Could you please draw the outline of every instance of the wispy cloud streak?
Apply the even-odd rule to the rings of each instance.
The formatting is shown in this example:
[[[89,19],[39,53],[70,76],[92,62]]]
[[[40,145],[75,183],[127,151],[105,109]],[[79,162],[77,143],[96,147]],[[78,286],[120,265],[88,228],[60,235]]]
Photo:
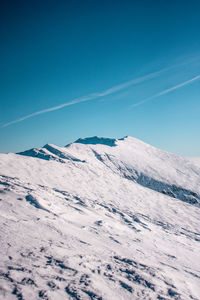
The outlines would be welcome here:
[[[157,98],[161,96],[169,93],[180,88],[189,84],[195,81],[200,79],[200,75],[196,75],[198,76],[191,78],[191,79],[186,81],[182,83],[172,87],[164,90],[154,95],[144,99],[145,100],[143,100],[132,105],[131,104],[131,108],[133,108],[141,105],[155,98]]]
[[[77,104],[83,102],[94,100],[110,95],[125,89],[129,87],[146,81],[152,79],[169,70],[177,66],[170,66],[172,67],[165,68],[155,72],[149,74],[129,81],[119,85],[114,86],[108,89],[101,92],[89,94],[89,95],[74,99],[71,101],[52,107],[35,112],[21,117],[15,120],[9,122],[2,125],[2,127],[6,127],[13,124],[18,123],[25,120],[33,117],[39,115],[64,108],[65,107]]]

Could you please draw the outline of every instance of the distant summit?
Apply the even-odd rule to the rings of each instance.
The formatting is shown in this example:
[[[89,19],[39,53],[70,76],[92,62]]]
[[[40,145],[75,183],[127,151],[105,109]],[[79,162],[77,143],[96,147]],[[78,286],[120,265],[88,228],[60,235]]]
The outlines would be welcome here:
[[[99,144],[106,145],[112,147],[117,146],[116,142],[119,140],[124,140],[126,137],[119,139],[107,138],[95,136],[94,137],[80,138],[73,143],[89,144],[93,144],[94,145]],[[66,147],[69,146],[68,144]]]
[[[94,164],[96,169],[96,165],[102,166],[113,173],[123,178],[160,193],[178,199],[196,206],[200,207],[200,200],[199,177],[200,171],[198,165],[189,160],[156,148],[131,136],[127,136],[119,139],[94,136],[92,137],[80,138],[74,142],[64,147],[60,147],[52,144],[47,144],[40,148],[35,148],[16,154],[23,156],[27,156],[37,158],[41,160],[52,161],[59,163],[66,164],[65,168],[71,167],[76,169],[78,165],[86,164],[88,166]],[[82,166],[80,168],[86,168]]]

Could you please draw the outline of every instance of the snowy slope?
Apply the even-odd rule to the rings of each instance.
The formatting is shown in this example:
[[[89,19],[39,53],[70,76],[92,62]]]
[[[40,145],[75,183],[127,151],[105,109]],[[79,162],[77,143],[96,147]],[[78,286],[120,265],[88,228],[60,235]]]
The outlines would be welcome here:
[[[199,166],[200,168],[200,157],[190,157],[189,159],[195,164]]]
[[[200,246],[200,220],[199,216],[200,190],[200,166],[190,160],[160,150],[132,137],[127,137],[120,140],[94,137],[79,140],[65,147],[60,147],[48,144],[41,148],[33,149],[17,154],[0,154],[0,204],[1,226],[0,299],[151,299],[200,299]]]

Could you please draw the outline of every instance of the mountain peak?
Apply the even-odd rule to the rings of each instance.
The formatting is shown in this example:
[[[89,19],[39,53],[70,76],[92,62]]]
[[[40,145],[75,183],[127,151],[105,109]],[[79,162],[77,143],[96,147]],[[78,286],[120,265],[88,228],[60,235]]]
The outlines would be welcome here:
[[[94,137],[81,138],[77,139],[74,143],[87,144],[91,144],[93,145],[100,144],[112,147],[117,146],[117,141],[119,140],[123,140],[128,137],[127,136],[123,138],[118,139],[110,138],[101,137],[97,136],[92,136]],[[67,146],[69,146],[68,144]]]

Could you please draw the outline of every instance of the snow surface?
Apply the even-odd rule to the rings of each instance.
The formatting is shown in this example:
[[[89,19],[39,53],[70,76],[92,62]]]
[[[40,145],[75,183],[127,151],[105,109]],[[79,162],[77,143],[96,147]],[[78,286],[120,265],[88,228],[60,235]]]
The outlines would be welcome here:
[[[134,138],[112,139],[95,137],[82,139],[64,147],[48,144],[41,148],[36,148],[17,154],[0,154],[0,204],[1,226],[0,299],[103,299],[107,300],[122,299],[200,299],[200,220],[199,216],[200,196],[200,165],[193,161],[158,149]]]
[[[197,164],[200,168],[200,157],[190,157],[189,159],[195,164]]]

